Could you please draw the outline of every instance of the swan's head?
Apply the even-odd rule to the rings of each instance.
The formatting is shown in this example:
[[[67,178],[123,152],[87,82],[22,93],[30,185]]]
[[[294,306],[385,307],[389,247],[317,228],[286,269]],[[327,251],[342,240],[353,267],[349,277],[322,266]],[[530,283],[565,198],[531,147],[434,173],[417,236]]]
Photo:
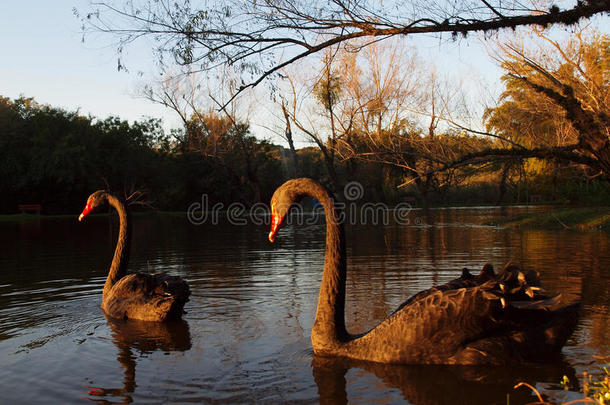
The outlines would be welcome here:
[[[268,238],[270,242],[274,242],[275,235],[278,231],[283,223],[285,217],[293,201],[289,201],[287,197],[283,196],[280,198],[276,198],[277,192],[276,192],[271,200],[271,226]]]
[[[275,235],[282,225],[291,206],[296,202],[300,201],[304,194],[304,190],[309,188],[307,182],[314,182],[310,179],[303,178],[290,180],[279,186],[271,198],[271,229],[269,232],[269,240],[271,243],[275,239]]]
[[[272,196],[270,205],[271,213],[271,228],[268,236],[270,241],[273,242],[276,234],[283,223],[286,216],[289,210],[293,204],[300,202],[303,197],[308,196],[314,197],[319,201],[323,201],[331,198],[330,194],[326,188],[314,180],[309,178],[298,178],[287,181],[278,188]]]
[[[89,196],[87,200],[86,205],[78,219],[80,221],[86,216],[100,207],[104,206],[107,201],[107,195],[106,191],[102,190],[98,190]]]

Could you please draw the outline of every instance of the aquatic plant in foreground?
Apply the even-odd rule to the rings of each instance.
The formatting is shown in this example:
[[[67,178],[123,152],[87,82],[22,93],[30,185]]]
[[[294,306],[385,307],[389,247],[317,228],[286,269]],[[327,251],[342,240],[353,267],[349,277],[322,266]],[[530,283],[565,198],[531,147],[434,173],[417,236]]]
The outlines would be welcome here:
[[[585,371],[583,374],[583,391],[584,397],[581,399],[571,400],[567,402],[563,402],[562,405],[583,404],[591,404],[606,405],[610,404],[610,358],[606,357],[594,356],[595,358],[609,360],[608,364],[603,367],[604,375],[598,380],[594,380],[592,375]],[[544,401],[541,395],[537,389],[531,385],[525,382],[520,382],[513,388],[527,387],[537,396],[538,401],[529,403],[526,405],[554,405],[550,402]],[[565,374],[559,384],[566,390],[569,390],[570,380]],[[507,405],[509,405],[509,398],[507,395]]]

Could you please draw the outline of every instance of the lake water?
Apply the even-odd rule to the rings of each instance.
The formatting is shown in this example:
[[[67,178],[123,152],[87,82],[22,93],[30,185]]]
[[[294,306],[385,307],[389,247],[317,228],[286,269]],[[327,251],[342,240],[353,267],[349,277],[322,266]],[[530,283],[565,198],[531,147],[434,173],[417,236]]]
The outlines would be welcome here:
[[[584,308],[578,328],[563,351],[563,361],[548,365],[509,368],[392,366],[338,359],[318,358],[312,353],[310,337],[322,272],[324,249],[324,224],[284,227],[273,245],[267,241],[268,225],[190,224],[186,216],[154,215],[134,216],[134,234],[130,271],[165,271],[188,280],[192,293],[183,322],[168,324],[113,321],[104,317],[100,308],[102,288],[114,248],[117,229],[116,218],[96,215],[79,224],[74,218],[44,218],[28,222],[0,224],[0,403],[146,403],[316,403],[507,404],[520,404],[536,400],[528,389],[512,389],[521,380],[534,385],[547,399],[555,402],[578,398],[584,370],[596,370],[605,362],[593,356],[610,356],[610,239],[607,233],[508,229],[485,225],[502,215],[528,208],[478,209],[434,209],[428,214],[412,211],[407,225],[353,225],[346,227],[349,253],[346,313],[348,331],[364,331],[381,321],[411,294],[457,277],[464,266],[477,271],[487,261],[499,268],[510,259],[540,272],[547,291],[560,292],[569,303],[581,299]],[[571,391],[563,391],[559,383],[564,374],[572,381]]]

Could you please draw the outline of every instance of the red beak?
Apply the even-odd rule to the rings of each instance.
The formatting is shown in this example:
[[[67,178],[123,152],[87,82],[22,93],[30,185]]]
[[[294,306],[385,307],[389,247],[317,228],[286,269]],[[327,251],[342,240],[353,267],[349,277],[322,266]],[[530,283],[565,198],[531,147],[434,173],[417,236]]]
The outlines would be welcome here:
[[[273,243],[274,241],[275,235],[279,229],[281,224],[283,220],[283,217],[279,215],[272,212],[272,218],[271,227],[268,238],[269,238],[269,241]]]
[[[78,220],[81,221],[84,217],[90,213],[92,209],[91,204],[92,203],[88,202],[87,203],[81,214],[79,215]]]

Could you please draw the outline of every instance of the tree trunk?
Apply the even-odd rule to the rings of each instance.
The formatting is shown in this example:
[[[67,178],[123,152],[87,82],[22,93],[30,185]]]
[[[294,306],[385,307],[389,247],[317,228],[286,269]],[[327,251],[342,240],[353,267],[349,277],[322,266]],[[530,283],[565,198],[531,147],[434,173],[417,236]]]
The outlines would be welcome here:
[[[291,128],[290,117],[287,110],[284,100],[283,99],[281,104],[282,110],[285,120],[286,125],[285,132],[285,136],[289,146],[290,154],[292,165],[289,175],[293,178],[300,177],[300,172],[298,164],[298,160],[296,150],[294,145],[293,136]]]
[[[507,162],[508,163],[505,163],[501,173],[501,176],[498,188],[499,192],[498,201],[497,199],[496,205],[500,205],[500,206],[504,205],[504,199],[507,189],[507,181],[509,172],[511,167],[511,163]]]

